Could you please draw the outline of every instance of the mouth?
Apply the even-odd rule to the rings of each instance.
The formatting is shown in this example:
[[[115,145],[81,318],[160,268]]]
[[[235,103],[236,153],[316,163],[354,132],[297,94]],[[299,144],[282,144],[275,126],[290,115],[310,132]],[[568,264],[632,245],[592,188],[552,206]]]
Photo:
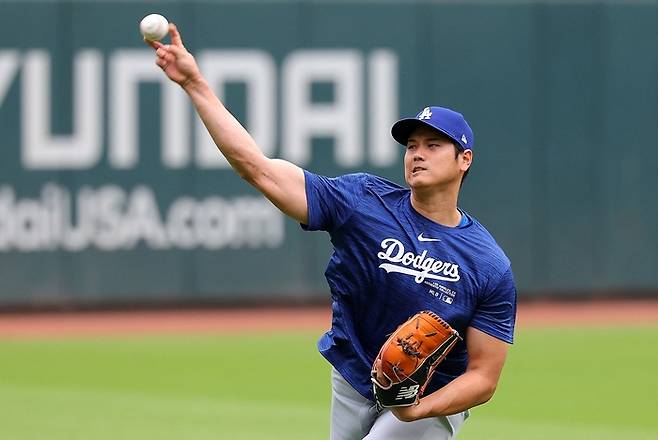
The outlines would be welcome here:
[[[425,168],[418,166],[416,166],[412,168],[412,174],[426,170]]]

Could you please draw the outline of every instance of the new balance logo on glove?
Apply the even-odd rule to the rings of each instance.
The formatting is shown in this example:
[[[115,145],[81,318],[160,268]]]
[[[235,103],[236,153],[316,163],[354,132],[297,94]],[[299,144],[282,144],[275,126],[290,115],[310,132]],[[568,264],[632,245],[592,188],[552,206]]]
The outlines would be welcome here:
[[[405,387],[401,387],[395,399],[396,400],[408,399],[416,396],[419,390],[420,385],[411,385],[413,386]]]

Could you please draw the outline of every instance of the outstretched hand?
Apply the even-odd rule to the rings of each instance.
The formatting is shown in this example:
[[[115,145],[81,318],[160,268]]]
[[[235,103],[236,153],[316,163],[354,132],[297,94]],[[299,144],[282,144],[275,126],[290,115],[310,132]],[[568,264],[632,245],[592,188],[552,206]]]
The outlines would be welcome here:
[[[170,79],[183,87],[189,83],[202,77],[201,76],[198,66],[193,56],[187,50],[184,46],[180,35],[175,24],[169,23],[169,35],[171,39],[171,44],[163,44],[158,41],[154,41],[144,40],[147,44],[156,50],[156,63]]]

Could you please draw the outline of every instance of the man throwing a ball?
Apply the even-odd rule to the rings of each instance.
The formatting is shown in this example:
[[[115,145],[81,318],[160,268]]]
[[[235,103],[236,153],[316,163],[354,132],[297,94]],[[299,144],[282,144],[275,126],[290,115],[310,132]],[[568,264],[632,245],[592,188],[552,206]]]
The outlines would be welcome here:
[[[228,111],[209,87],[191,54],[186,49],[175,25],[169,24],[170,45],[148,41],[156,51],[156,64],[186,92],[214,141],[235,171],[287,215],[300,222],[304,230],[322,230],[329,233],[334,249],[325,274],[332,294],[332,327],[318,342],[319,351],[332,365],[332,392],[331,439],[407,440],[455,438],[470,409],[489,400],[494,394],[513,336],[516,308],[516,290],[509,260],[480,222],[456,206],[461,184],[473,161],[473,132],[462,115],[452,110],[434,106],[425,107],[415,117],[399,120],[392,128],[392,136],[406,148],[404,158],[406,188],[373,175],[362,173],[329,178],[315,174],[286,161],[266,157],[244,127]],[[410,406],[383,408],[375,402],[370,373],[381,346],[400,324],[423,309],[438,315],[463,337],[437,368],[418,403]]]

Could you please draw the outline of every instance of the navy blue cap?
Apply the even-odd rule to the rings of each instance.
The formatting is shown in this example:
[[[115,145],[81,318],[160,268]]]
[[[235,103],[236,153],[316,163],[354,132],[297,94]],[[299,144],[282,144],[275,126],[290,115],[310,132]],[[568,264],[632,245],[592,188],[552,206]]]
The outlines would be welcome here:
[[[466,121],[462,114],[446,108],[435,106],[426,107],[414,118],[407,118],[397,121],[392,127],[391,132],[394,139],[401,144],[405,146],[412,131],[422,125],[431,127],[443,133],[455,141],[465,149],[473,149],[474,138],[472,130]]]

